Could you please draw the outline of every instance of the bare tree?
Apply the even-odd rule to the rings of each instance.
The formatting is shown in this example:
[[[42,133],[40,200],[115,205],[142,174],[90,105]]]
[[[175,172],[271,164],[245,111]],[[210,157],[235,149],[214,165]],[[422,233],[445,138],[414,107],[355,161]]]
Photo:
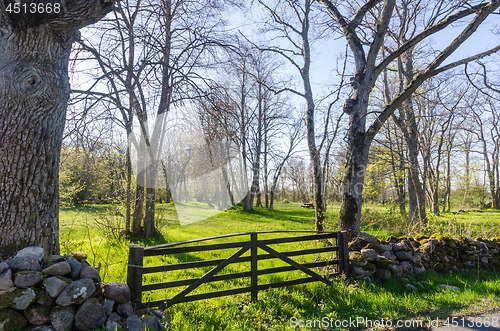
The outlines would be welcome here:
[[[466,92],[456,86],[448,84],[444,79],[442,83],[436,80],[429,80],[423,85],[427,85],[424,89],[434,91],[429,91],[422,96],[416,98],[415,103],[418,110],[417,115],[419,118],[418,125],[420,140],[420,148],[423,160],[423,185],[428,194],[430,205],[430,209],[433,214],[439,215],[439,192],[441,185],[441,170],[446,139],[449,135],[448,133],[454,124],[456,116],[457,110]],[[448,82],[453,82],[449,78]]]
[[[79,42],[79,48],[73,60],[75,63],[95,61],[100,69],[100,73],[94,77],[96,82],[87,90],[72,89],[73,95],[72,102],[77,106],[83,104],[84,112],[80,120],[86,123],[93,122],[99,122],[100,113],[95,116],[89,116],[93,108],[103,105],[108,111],[107,117],[112,117],[114,122],[125,129],[127,137],[133,138],[133,120],[135,115],[144,122],[145,113],[141,110],[146,103],[144,94],[137,92],[135,87],[141,79],[141,75],[145,68],[145,61],[139,64],[135,63],[139,53],[139,57],[147,56],[144,49],[140,49],[137,44],[137,32],[138,28],[137,17],[141,10],[141,0],[134,3],[127,1],[119,4],[114,12],[114,19],[108,20],[106,25],[112,27],[106,32],[101,34],[98,46],[94,46],[90,40],[83,40]],[[131,225],[131,207],[132,163],[130,152],[132,142],[137,150],[141,150],[136,139],[128,139],[127,160],[126,221],[125,231],[129,232],[132,227],[132,233],[140,233],[143,217],[144,191],[144,173],[139,173],[136,182],[133,217],[133,221]],[[101,91],[98,84],[102,79],[106,85],[108,92]],[[97,31],[103,31],[102,26],[96,26]],[[140,154],[140,162],[144,162],[144,155]],[[117,72],[123,72],[123,75],[118,75]],[[120,42],[116,48],[116,40]],[[117,37],[114,32],[119,32]],[[119,114],[114,114],[117,109]],[[120,60],[117,64],[116,58]],[[120,66],[121,70],[116,69]],[[106,107],[109,103],[110,107]]]
[[[325,143],[330,147],[333,139],[327,141],[328,130],[323,131],[323,138],[318,146],[316,141],[317,137],[315,122],[317,108],[312,87],[310,73],[312,60],[311,49],[311,41],[320,36],[322,28],[320,24],[315,25],[315,30],[311,31],[311,26],[314,22],[312,11],[315,0],[292,1],[292,0],[269,1],[259,0],[260,4],[265,8],[269,15],[266,25],[265,32],[276,34],[286,42],[285,46],[279,44],[268,46],[258,46],[262,50],[278,54],[288,61],[299,73],[302,81],[302,89],[287,87],[275,91],[276,93],[285,92],[290,92],[304,99],[306,104],[305,124],[307,129],[306,135],[314,182],[315,224],[316,231],[325,231],[325,215],[326,203],[324,199],[324,173],[322,168],[321,151]],[[325,121],[327,129],[331,114],[329,107]]]
[[[272,209],[274,208],[274,202],[275,192],[284,167],[287,162],[293,157],[297,150],[297,147],[302,140],[301,137],[303,132],[302,119],[299,119],[293,122],[288,125],[289,129],[288,140],[288,145],[283,154],[274,156],[275,162],[275,167],[273,171],[272,179],[269,196],[269,208]],[[266,195],[266,208],[267,206],[267,193]],[[267,182],[266,185],[267,188]]]
[[[443,62],[474,33],[482,22],[500,6],[500,2],[496,1],[482,2],[471,7],[468,3],[463,6],[441,2],[439,13],[413,37],[403,44],[392,49],[387,56],[381,57],[385,44],[385,37],[390,25],[394,20],[394,11],[397,0],[370,0],[355,8],[345,2],[347,14],[341,14],[342,7],[329,0],[318,0],[330,13],[337,27],[341,30],[348,44],[355,62],[355,72],[352,78],[353,95],[345,102],[344,111],[349,115],[348,154],[344,180],[344,188],[342,204],[339,220],[340,228],[349,232],[351,238],[359,233],[365,170],[368,163],[368,153],[373,140],[388,118],[392,116],[402,103],[410,97],[424,81],[444,71],[491,54],[499,50],[499,46],[483,53],[442,66]],[[374,121],[367,127],[368,106],[371,93],[381,73],[395,60],[433,34],[446,28],[451,24],[470,15],[474,15],[473,19],[450,44],[424,67],[404,89],[374,117]],[[362,32],[365,24],[375,26],[376,33],[368,35]]]
[[[499,101],[500,89],[497,84],[490,82],[487,75],[488,71],[485,63],[478,63],[481,69],[469,74],[469,68],[465,66],[465,73],[469,82],[483,98],[476,96],[480,101],[470,103],[469,109],[472,113],[473,120],[479,128],[473,131],[482,145],[481,153],[484,159],[491,198],[491,208],[496,209],[500,209],[500,113],[497,105]],[[490,71],[490,75],[494,74]]]
[[[121,122],[138,154],[135,205],[132,228],[134,233],[140,232],[144,216],[144,231],[147,238],[155,233],[155,197],[158,174],[162,172],[161,155],[165,140],[167,114],[175,107],[179,107],[200,96],[200,86],[204,84],[206,71],[205,58],[210,47],[221,45],[218,38],[222,23],[218,18],[223,6],[223,2],[211,1],[209,6],[206,1],[166,0],[159,1],[139,0],[128,0],[118,7],[114,18],[100,31],[101,39],[116,40],[121,48],[111,47],[109,42],[104,46],[98,41],[92,46],[92,39],[81,45],[87,51],[93,54],[99,65],[102,72],[101,78],[106,81],[108,93],[92,90],[84,91],[88,94],[100,95],[116,105],[121,114]],[[137,126],[135,130],[131,121],[137,118]]]

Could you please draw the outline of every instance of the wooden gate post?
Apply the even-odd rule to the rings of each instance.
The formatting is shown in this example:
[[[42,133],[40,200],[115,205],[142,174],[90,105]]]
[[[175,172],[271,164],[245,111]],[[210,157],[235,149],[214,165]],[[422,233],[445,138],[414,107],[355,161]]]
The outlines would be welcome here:
[[[340,261],[339,264],[339,272],[344,274],[347,276],[345,277],[350,277],[349,261],[348,240],[348,235],[347,231],[339,231],[338,233],[337,231],[338,238],[337,236],[338,253]]]
[[[258,298],[258,276],[257,271],[258,267],[257,250],[257,233],[251,233],[252,248],[251,249],[251,301],[256,301]]]
[[[137,304],[141,302],[142,290],[142,274],[144,251],[144,247],[136,244],[130,244],[129,247],[129,253],[127,277],[127,284],[131,292],[131,301]]]

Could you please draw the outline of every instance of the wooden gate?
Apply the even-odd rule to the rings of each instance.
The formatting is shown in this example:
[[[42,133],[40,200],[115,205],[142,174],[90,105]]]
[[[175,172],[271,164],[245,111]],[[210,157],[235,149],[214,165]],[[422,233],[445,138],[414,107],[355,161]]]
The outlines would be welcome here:
[[[245,293],[251,293],[251,300],[256,300],[258,296],[258,291],[274,288],[320,281],[328,285],[330,276],[342,274],[349,276],[347,238],[347,231],[331,232],[293,231],[261,231],[217,236],[190,240],[147,247],[143,247],[139,245],[130,245],[127,279],[127,283],[131,291],[133,301],[139,306],[166,308],[180,302],[185,302]],[[229,249],[240,248],[226,259],[220,259],[180,263],[160,266],[143,267],[144,257]],[[143,284],[142,275],[153,273],[162,273],[177,270],[206,267],[207,266],[216,266],[201,277],[153,284]],[[250,278],[250,286],[192,295],[188,295],[202,284],[210,282],[238,279],[239,278]],[[291,243],[309,241],[329,241],[336,241],[334,245],[324,247],[284,252],[279,252],[268,246],[286,243]],[[264,284],[258,284],[258,276],[294,270],[299,270],[308,275],[308,277]],[[171,298],[141,303],[142,292],[177,287],[188,286]],[[336,259],[317,261],[299,264],[289,257],[337,251]],[[250,236],[249,241],[241,241],[180,247],[176,246],[193,244],[199,242],[237,236]],[[250,271],[215,275],[230,264],[250,262]],[[287,263],[287,266],[263,269],[258,269],[258,261],[268,259],[279,259]],[[271,233],[313,233],[315,234],[269,239],[258,239],[258,235]],[[330,266],[336,265],[336,272],[329,274],[326,278],[311,270],[311,268]],[[262,250],[267,254],[258,254],[258,248]],[[247,251],[251,252],[249,256],[241,257]]]

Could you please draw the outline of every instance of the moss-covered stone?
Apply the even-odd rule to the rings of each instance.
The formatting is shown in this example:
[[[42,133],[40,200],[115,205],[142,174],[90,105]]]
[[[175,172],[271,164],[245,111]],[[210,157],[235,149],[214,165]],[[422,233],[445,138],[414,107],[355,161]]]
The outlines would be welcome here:
[[[360,238],[355,238],[353,241],[348,244],[348,246],[349,250],[354,251],[359,251],[368,244],[366,242]]]
[[[362,249],[372,249],[376,251],[376,252],[380,254],[381,253],[384,251],[378,243],[373,242],[368,244]]]
[[[445,247],[445,250],[448,255],[455,255],[455,253],[454,249],[453,249],[449,247]]]
[[[362,267],[363,269],[364,270],[368,272],[375,272],[376,268],[375,264],[371,263],[367,263],[366,265]]]
[[[436,234],[431,235],[430,239],[435,239],[439,241],[442,241],[446,242],[450,240],[450,238],[441,234],[442,233],[434,233]]]
[[[473,242],[469,242],[468,245],[470,247],[474,249],[478,249],[479,247],[477,243]]]
[[[399,238],[398,238],[394,236],[390,236],[386,238],[386,241],[391,243],[395,243],[399,241]]]
[[[69,284],[70,283],[73,281],[72,279],[67,277],[61,276],[53,276]]]
[[[449,268],[446,264],[441,262],[438,262],[433,265],[433,269],[436,271],[441,272],[449,270]]]
[[[4,330],[4,331],[24,328],[28,323],[27,319],[19,313],[11,309],[0,309],[0,330]]]
[[[96,290],[94,283],[91,279],[85,278],[73,282],[66,286],[58,296],[56,300],[56,304],[62,306],[66,306],[74,304],[78,305],[82,303],[92,295]]]
[[[424,235],[418,235],[414,237],[415,241],[421,242],[420,241],[430,238],[428,236]]]
[[[349,253],[349,260],[351,264],[358,266],[365,266],[367,263],[368,262],[366,258],[362,253],[356,251]]]
[[[14,283],[16,287],[23,288],[28,288],[36,285],[42,281],[43,279],[43,275],[41,272],[35,271],[20,271],[15,274],[13,278],[14,278]]]
[[[40,275],[40,272],[34,271],[24,270],[26,271],[20,271],[16,273],[15,274],[15,275],[19,274],[20,275],[27,275],[33,273],[39,273]]]
[[[24,310],[24,316],[29,320],[30,324],[39,325],[43,325],[49,322],[50,322],[50,315],[51,307],[48,307],[37,304],[35,304],[28,307],[28,308]]]
[[[50,297],[46,291],[45,289],[42,289],[38,291],[36,300],[38,304],[42,305],[43,306],[53,306],[55,302],[55,298]]]
[[[35,302],[36,298],[36,294],[32,287],[25,289],[17,289],[13,291],[4,294],[0,296],[0,308],[10,308],[18,310],[23,310],[27,308],[31,304]]]
[[[74,258],[80,262],[83,263],[83,262],[87,262],[87,254],[83,252],[79,252],[75,251],[76,252],[70,252],[72,253],[68,254],[69,256]]]
[[[377,268],[375,275],[380,279],[385,280],[391,278],[391,274],[390,274],[389,270]]]
[[[389,259],[385,257],[381,257],[373,263],[379,268],[386,269],[390,269],[390,267],[395,263]]]
[[[47,258],[46,258],[44,262],[45,268],[47,268],[57,263],[61,262],[66,261],[66,257],[65,256],[57,255],[52,255]]]

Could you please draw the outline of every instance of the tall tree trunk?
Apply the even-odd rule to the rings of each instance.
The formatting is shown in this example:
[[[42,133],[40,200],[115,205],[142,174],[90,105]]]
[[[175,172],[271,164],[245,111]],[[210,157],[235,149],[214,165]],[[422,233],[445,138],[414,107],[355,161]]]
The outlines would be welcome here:
[[[349,145],[347,165],[342,184],[343,189],[341,209],[339,215],[339,226],[341,230],[348,231],[349,237],[351,239],[359,235],[360,230],[361,218],[362,197],[366,168],[368,164],[368,150],[365,146],[363,137],[357,136],[362,139],[357,139]]]
[[[468,138],[464,143],[465,153],[466,162],[465,165],[465,172],[466,190],[467,194],[470,194],[471,181],[470,180],[470,158],[471,146],[471,142]]]
[[[263,101],[262,88],[262,84],[259,83],[258,88],[258,108],[257,129],[256,127],[257,133],[257,138],[255,148],[255,154],[253,164],[253,178],[251,187],[250,198],[250,204],[253,205],[254,197],[259,187],[260,169],[260,160],[262,141],[262,123],[264,108]]]
[[[130,152],[130,142],[128,142],[127,150],[126,155],[127,180],[126,193],[126,213],[125,232],[128,233],[130,232],[131,220],[131,195],[132,173],[132,168]]]
[[[409,165],[409,171],[413,186],[415,190],[416,196],[419,219],[422,225],[427,225],[427,219],[425,205],[425,174],[424,177],[424,185],[420,180],[419,173],[420,167],[418,157],[418,148],[419,144],[418,137],[418,131],[413,104],[412,96],[409,96],[404,102],[403,106],[406,122],[406,126],[408,131],[408,135],[405,135],[408,150],[407,154]],[[413,51],[409,50],[405,58],[405,66],[404,75],[408,83],[412,82],[414,78],[413,55]]]
[[[146,238],[150,238],[155,232],[155,213],[156,191],[157,167],[156,163],[150,163],[147,168],[146,175],[146,184],[147,182],[146,190],[145,205],[146,207],[144,224],[145,236]]]
[[[144,213],[145,188],[145,170],[138,172],[136,179],[136,185],[134,203],[134,209],[132,223],[132,231],[135,235],[141,232]]]
[[[112,4],[105,4],[95,0],[76,0],[59,7],[60,11],[51,15],[18,14],[7,13],[5,5],[15,3],[10,1],[0,1],[0,216],[0,248],[11,251],[32,245],[37,245],[45,248],[45,254],[59,254],[59,190],[58,177],[60,154],[68,100],[70,92],[68,73],[68,64],[72,43],[79,38],[78,29],[95,22],[112,10]],[[44,3],[44,8],[50,6],[54,10],[54,5]]]
[[[398,193],[399,204],[400,214],[402,215],[403,219],[407,219],[408,215],[406,211],[406,198],[405,179],[404,172],[406,164],[405,163],[404,152],[404,148],[400,148],[403,149],[399,151],[399,169],[398,173],[400,174],[399,178]]]
[[[425,184],[421,183],[419,176],[418,148],[415,144],[415,140],[418,139],[416,136],[411,137],[411,141],[408,147],[409,170],[411,179],[416,192],[417,203],[419,219],[422,224],[425,225],[427,224],[427,220],[425,202]],[[425,181],[425,175],[424,178]]]
[[[391,135],[390,128],[388,130],[388,138],[389,148],[391,160],[391,168],[393,176],[397,194],[397,200],[400,212],[403,219],[407,218],[406,210],[405,191],[404,178],[403,174],[405,165],[404,161],[403,152],[399,149],[400,143],[398,142],[393,142]],[[395,154],[396,154],[393,148],[395,144],[399,150],[396,158]],[[384,74],[384,80],[385,78],[385,72]]]
[[[264,125],[264,158],[263,162],[264,180],[264,190],[265,204],[265,208],[269,208],[269,197],[268,176],[268,141],[267,132],[268,134],[267,112],[264,112],[264,121],[263,119]]]
[[[409,173],[407,178],[408,186],[409,205],[408,210],[409,208],[408,218],[409,222],[414,222],[418,220],[419,219],[418,206],[418,202],[417,195],[415,187],[413,183],[413,179],[411,175],[411,173]],[[408,172],[410,172],[409,169]]]
[[[323,191],[324,187],[323,182],[320,150],[316,147],[315,124],[315,106],[312,88],[310,81],[310,75],[311,57],[309,39],[308,33],[309,29],[309,14],[311,7],[311,2],[307,0],[305,8],[305,13],[302,25],[302,44],[304,64],[301,70],[301,76],[303,81],[304,91],[304,97],[307,103],[306,116],[307,140],[308,148],[313,172],[314,192],[315,214],[315,231],[325,231],[325,212],[324,195]]]
[[[450,145],[447,150],[447,167],[446,165],[447,170],[446,181],[445,206],[443,206],[443,213],[444,211],[446,205],[446,211],[449,212],[451,211],[451,159],[451,143],[450,141]]]
[[[242,165],[242,191],[243,189],[247,190],[248,184],[246,183],[247,179],[247,162],[246,139],[247,141],[246,132],[246,99],[245,97],[246,93],[245,89],[246,87],[245,83],[246,73],[243,69],[243,80],[241,88],[241,94],[240,111],[241,121],[240,125],[241,135],[241,141]],[[248,190],[247,193],[242,200],[242,207],[244,211],[249,211],[253,210],[253,203],[250,199],[250,193]]]

